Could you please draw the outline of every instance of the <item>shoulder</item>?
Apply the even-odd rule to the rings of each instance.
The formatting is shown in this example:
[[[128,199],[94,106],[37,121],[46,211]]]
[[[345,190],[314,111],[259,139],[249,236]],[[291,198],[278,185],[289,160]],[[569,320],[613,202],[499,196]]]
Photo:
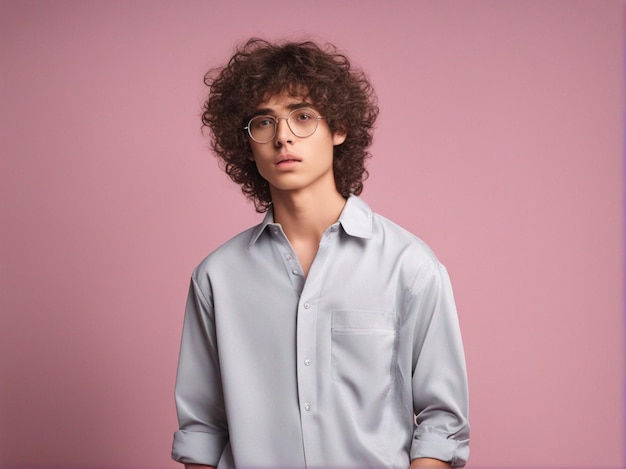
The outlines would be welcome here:
[[[377,213],[373,212],[373,239],[374,239],[400,251],[406,252],[416,259],[422,262],[433,266],[440,265],[438,258],[428,244],[415,234],[391,220]]]
[[[200,284],[216,273],[239,268],[239,266],[245,259],[251,241],[259,229],[260,225],[256,225],[234,236],[216,248],[201,261],[195,268],[192,274],[193,279]]]
[[[436,280],[442,276],[447,276],[446,268],[440,261],[429,245],[418,236],[391,220],[377,213],[372,212],[372,240],[378,249],[382,251],[387,259],[392,259],[402,271],[409,290],[414,291],[424,285]]]
[[[386,259],[393,260],[403,260],[409,258],[411,265],[438,268],[440,263],[432,250],[422,239],[396,223],[372,210],[367,203],[358,197],[350,196],[340,219],[346,233],[353,238],[366,240],[370,253],[377,252]]]

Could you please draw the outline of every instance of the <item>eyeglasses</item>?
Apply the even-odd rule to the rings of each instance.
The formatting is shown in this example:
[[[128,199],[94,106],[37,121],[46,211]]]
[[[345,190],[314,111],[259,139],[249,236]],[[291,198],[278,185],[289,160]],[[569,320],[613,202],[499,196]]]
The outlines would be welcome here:
[[[304,138],[311,136],[317,129],[319,120],[325,118],[318,115],[313,109],[307,108],[301,108],[291,111],[287,116],[280,116],[276,117],[268,115],[261,115],[251,118],[247,126],[243,128],[248,131],[249,136],[257,143],[267,143],[274,139],[277,133],[278,121],[282,118],[286,119],[290,131],[297,137]]]

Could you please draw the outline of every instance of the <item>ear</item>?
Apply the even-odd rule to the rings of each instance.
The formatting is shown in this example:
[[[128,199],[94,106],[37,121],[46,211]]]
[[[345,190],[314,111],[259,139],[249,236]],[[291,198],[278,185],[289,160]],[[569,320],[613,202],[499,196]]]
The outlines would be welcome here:
[[[347,136],[347,132],[342,129],[338,129],[333,135],[333,146],[336,146],[342,144],[346,140]]]

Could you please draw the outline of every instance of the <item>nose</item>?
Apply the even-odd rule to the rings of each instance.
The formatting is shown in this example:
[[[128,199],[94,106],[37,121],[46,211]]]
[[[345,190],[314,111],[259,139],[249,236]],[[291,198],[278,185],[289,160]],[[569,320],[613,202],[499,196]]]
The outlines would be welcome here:
[[[276,134],[274,139],[275,145],[280,147],[288,143],[293,143],[294,135],[289,127],[287,120],[287,116],[281,116],[277,118],[276,125]]]

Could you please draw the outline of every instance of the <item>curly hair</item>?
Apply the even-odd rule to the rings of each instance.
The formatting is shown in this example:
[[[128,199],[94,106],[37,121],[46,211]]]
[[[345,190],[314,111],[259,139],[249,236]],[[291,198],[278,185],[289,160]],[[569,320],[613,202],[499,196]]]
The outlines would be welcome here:
[[[251,147],[244,127],[258,105],[272,96],[285,92],[293,96],[306,97],[325,118],[332,133],[339,131],[347,133],[346,141],[334,148],[333,166],[336,188],[343,197],[360,194],[368,174],[364,161],[371,156],[366,149],[371,145],[374,125],[379,111],[374,90],[363,72],[351,66],[349,59],[329,43],[322,47],[311,41],[301,42],[271,43],[258,38],[252,38],[236,51],[226,66],[210,70],[204,77],[204,82],[209,88],[209,95],[203,105],[202,124],[210,129],[212,137],[211,146],[217,157],[221,159],[221,166],[232,180],[240,185],[244,195],[253,201],[257,212],[265,212],[271,204],[269,184],[258,172],[255,162],[250,159]]]

